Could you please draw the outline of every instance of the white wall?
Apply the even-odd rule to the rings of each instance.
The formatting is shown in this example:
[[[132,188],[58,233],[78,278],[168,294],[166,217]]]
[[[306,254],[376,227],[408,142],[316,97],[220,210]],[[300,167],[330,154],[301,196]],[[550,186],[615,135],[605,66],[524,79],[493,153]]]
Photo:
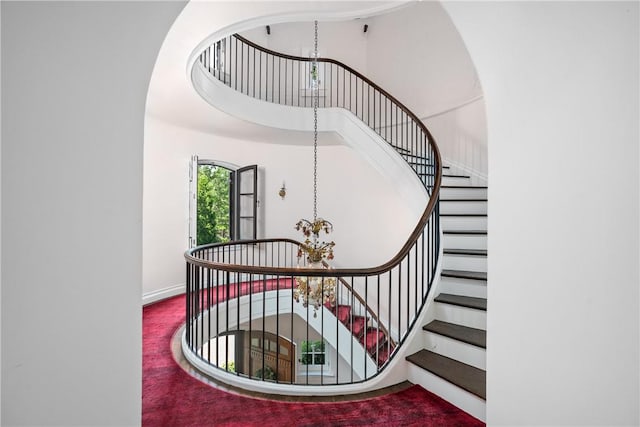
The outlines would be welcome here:
[[[639,358],[639,165],[638,152],[639,83],[639,11],[638,2],[500,2],[464,3],[452,2],[445,5],[465,40],[478,71],[486,95],[489,129],[489,262],[487,364],[487,417],[489,425],[640,425]]]
[[[139,425],[141,404],[141,291],[142,149],[146,89],[160,44],[184,3],[178,2],[2,2],[2,366],[2,425]]]
[[[488,143],[485,104],[483,97],[477,97],[470,102],[461,104],[455,108],[422,119],[438,144],[444,163],[452,167],[451,171],[470,175],[474,185],[486,185],[488,177]]]
[[[448,165],[458,167],[453,172],[463,172],[471,175],[475,184],[485,185],[488,173],[487,164],[487,147],[486,120],[482,90],[472,61],[458,32],[440,3],[434,1],[418,2],[393,12],[370,18],[370,25],[367,42],[367,76],[387,90],[414,112],[427,126],[438,143],[444,161]]]
[[[366,74],[367,34],[363,32],[363,24],[369,20],[353,20],[332,22],[319,20],[318,25],[318,51],[320,56],[332,58],[347,64],[356,70]],[[313,21],[307,22],[295,22],[270,25],[272,34],[266,35],[266,28],[262,26],[242,33],[248,39],[266,48],[290,55],[308,57],[313,50],[314,44],[314,28]]]
[[[421,118],[450,109],[482,94],[474,66],[463,42],[451,20],[439,2],[426,1],[415,3],[408,7],[370,18],[370,26],[367,35],[367,76],[382,86]]]
[[[236,165],[259,164],[259,176],[260,224],[259,237],[285,237],[303,240],[302,235],[293,228],[299,218],[309,218],[313,215],[312,133],[302,133],[309,140],[305,146],[261,143],[233,139],[178,127],[148,116],[145,129],[143,248],[143,295],[174,288],[178,290],[184,282],[184,265],[183,252],[187,247],[188,225],[188,174],[189,158],[193,153],[205,159],[226,161]],[[326,237],[336,242],[334,266],[339,267],[371,267],[387,261],[398,251],[415,226],[418,218],[408,207],[397,188],[346,145],[321,145],[318,150],[318,214],[334,223],[334,232]],[[283,201],[277,194],[284,181],[288,195]],[[320,134],[320,141],[331,136]],[[387,226],[394,223],[393,232]]]
[[[457,30],[439,2],[417,2],[390,12],[358,20],[319,23],[319,47],[321,55],[339,60],[359,71],[393,95],[424,121],[438,143],[445,161],[472,176],[477,184],[487,184],[487,144],[486,121],[482,91],[473,63]],[[287,23],[273,26],[269,36],[263,26],[243,33],[251,40],[272,50],[299,56],[304,49],[312,45],[312,23]],[[370,25],[366,34],[362,31],[365,23]]]

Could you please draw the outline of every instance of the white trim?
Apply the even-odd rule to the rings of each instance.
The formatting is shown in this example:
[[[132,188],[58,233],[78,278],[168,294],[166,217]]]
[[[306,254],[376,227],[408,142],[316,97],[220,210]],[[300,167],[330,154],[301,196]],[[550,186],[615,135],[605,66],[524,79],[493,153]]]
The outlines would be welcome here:
[[[181,283],[173,286],[168,287],[158,290],[143,294],[142,299],[142,306],[147,305],[175,296],[185,293],[185,283]]]
[[[210,165],[219,166],[232,171],[236,171],[242,166],[239,166],[233,163],[230,163],[226,161],[207,159],[202,158],[198,157],[198,165]]]

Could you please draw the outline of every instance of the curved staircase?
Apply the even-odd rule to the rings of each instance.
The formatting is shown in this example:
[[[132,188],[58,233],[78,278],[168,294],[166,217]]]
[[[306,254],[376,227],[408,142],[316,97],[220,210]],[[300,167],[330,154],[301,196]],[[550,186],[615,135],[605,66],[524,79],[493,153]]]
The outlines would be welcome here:
[[[487,187],[472,186],[470,176],[456,173],[450,167],[441,165],[438,150],[424,124],[391,95],[351,68],[334,60],[322,58],[323,75],[331,79],[319,107],[346,110],[369,129],[409,167],[419,179],[429,199],[420,222],[399,254],[385,265],[369,269],[337,269],[332,272],[342,284],[358,282],[365,290],[364,298],[354,291],[355,286],[349,286],[348,296],[333,306],[325,304],[322,309],[348,330],[377,368],[371,377],[364,367],[365,381],[376,376],[398,358],[394,358],[415,327],[423,327],[415,339],[423,342],[422,349],[402,358],[409,361],[408,379],[441,396],[480,419],[484,419],[485,379],[487,248]],[[216,105],[206,79],[213,79],[223,93],[237,92],[257,100],[288,107],[291,113],[310,106],[304,92],[293,84],[309,73],[309,59],[279,54],[256,45],[237,34],[215,43],[201,54],[192,71],[193,86],[204,98]],[[207,268],[216,273],[233,271],[237,274],[261,274],[278,283],[281,276],[290,278],[301,273],[285,263],[261,266],[261,270],[247,263],[245,269],[201,255],[214,248],[206,247],[187,252],[188,285],[195,283],[195,295],[202,289],[199,268]],[[380,280],[389,288],[388,314],[380,308]],[[188,319],[199,322],[206,308],[195,305],[188,313]],[[308,270],[310,276],[331,277],[327,272]],[[235,50],[235,66],[229,66],[231,55]],[[438,294],[434,297],[430,291],[436,282]],[[371,285],[377,277],[377,292]],[[437,284],[438,265],[442,270]],[[199,344],[186,344],[194,350]],[[287,82],[287,72],[292,82],[290,87]],[[398,298],[393,301],[392,287]],[[284,75],[285,85],[279,83]],[[256,241],[243,244],[260,244]],[[358,308],[353,304],[358,298]]]

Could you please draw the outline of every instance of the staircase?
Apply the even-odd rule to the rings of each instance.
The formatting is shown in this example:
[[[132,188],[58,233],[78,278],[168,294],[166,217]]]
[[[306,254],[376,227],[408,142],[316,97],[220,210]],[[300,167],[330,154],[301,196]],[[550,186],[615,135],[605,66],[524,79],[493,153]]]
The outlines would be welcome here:
[[[322,83],[326,89],[319,106],[335,116],[328,117],[338,133],[368,155],[373,164],[385,165],[385,173],[402,184],[404,190],[413,188],[430,197],[418,225],[402,251],[382,269],[337,269],[332,272],[342,283],[358,281],[365,291],[358,304],[341,301],[334,307],[324,306],[334,315],[333,322],[343,324],[361,344],[378,369],[365,369],[364,381],[382,372],[382,368],[401,368],[411,382],[419,384],[480,419],[485,419],[485,380],[487,249],[487,188],[472,185],[470,176],[459,173],[453,167],[443,166],[440,176],[440,155],[433,138],[422,122],[393,96],[353,69],[332,59],[320,58],[317,64],[326,73]],[[211,104],[229,113],[263,125],[295,130],[309,130],[305,127],[290,127],[308,118],[308,98],[297,82],[309,78],[310,59],[283,55],[265,49],[236,34],[219,41],[203,52],[192,70],[193,87]],[[389,363],[412,334],[412,328],[419,328],[419,339],[422,349],[396,364]],[[388,284],[387,302],[395,295],[388,312],[380,312],[379,287],[366,285],[382,279]],[[266,102],[255,103],[252,117],[242,106],[246,96]],[[284,277],[298,274],[279,264],[273,264],[280,270],[268,272]],[[441,279],[436,288],[432,289],[437,271],[440,244],[442,248]],[[413,323],[422,317],[422,304],[429,302],[428,322],[423,325]],[[420,187],[414,177],[407,179],[407,163],[423,183]],[[218,61],[217,51],[227,51],[227,61]],[[187,262],[198,262],[196,253],[187,255]],[[360,145],[359,140],[375,140],[376,144]],[[389,147],[407,162],[396,162],[397,156]],[[223,273],[226,267],[216,265]],[[350,115],[337,117],[345,111]],[[433,291],[438,293],[431,301]]]
[[[343,325],[345,325],[364,347],[373,360],[377,361],[378,367],[382,367],[389,359],[396,346],[392,339],[388,335],[385,329],[370,325],[370,319],[364,316],[353,313],[351,305],[341,304],[331,307],[328,303],[324,306],[331,311]]]
[[[430,390],[477,417],[485,419],[486,381],[486,321],[487,299],[487,187],[471,185],[471,177],[461,174],[454,174],[448,168],[443,170],[444,175],[440,198],[440,218],[443,235],[443,263],[440,284],[434,302],[434,319],[422,326],[424,348],[406,357],[409,362],[409,380]]]

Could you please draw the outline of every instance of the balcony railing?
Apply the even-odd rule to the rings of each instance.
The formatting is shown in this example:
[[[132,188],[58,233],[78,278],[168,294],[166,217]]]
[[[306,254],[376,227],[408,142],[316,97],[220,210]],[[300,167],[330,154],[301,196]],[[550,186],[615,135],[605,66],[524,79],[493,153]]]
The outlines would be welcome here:
[[[281,54],[263,48],[236,34],[218,41],[203,51],[195,65],[232,89],[259,100],[297,107],[312,107],[311,89],[320,90],[319,108],[334,107],[346,109],[372,129],[411,166],[430,196],[418,223],[400,251],[385,264],[369,268],[311,268],[297,257],[299,242],[287,239],[275,239],[244,241],[198,247],[187,252],[187,319],[184,346],[185,353],[202,369],[215,373],[225,371],[240,377],[283,384],[336,385],[357,383],[373,378],[390,364],[412,329],[428,296],[435,276],[440,246],[438,214],[438,196],[441,178],[441,160],[435,141],[423,123],[398,100],[357,71],[337,61],[326,58],[312,59]],[[323,287],[336,282],[336,303],[322,305],[318,311],[295,300],[296,279],[315,280]]]

